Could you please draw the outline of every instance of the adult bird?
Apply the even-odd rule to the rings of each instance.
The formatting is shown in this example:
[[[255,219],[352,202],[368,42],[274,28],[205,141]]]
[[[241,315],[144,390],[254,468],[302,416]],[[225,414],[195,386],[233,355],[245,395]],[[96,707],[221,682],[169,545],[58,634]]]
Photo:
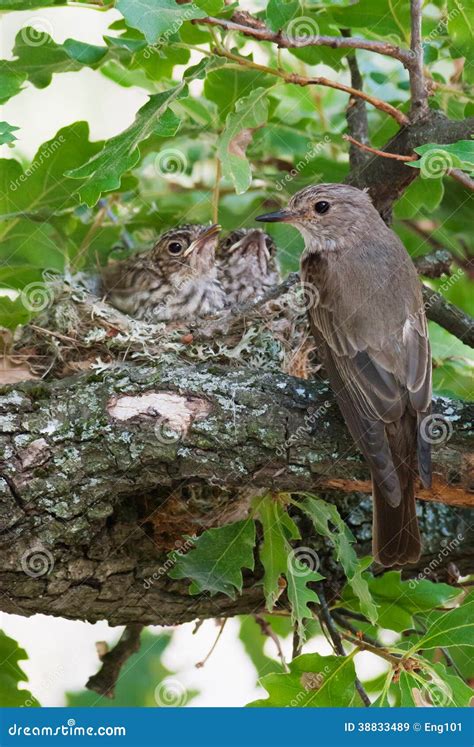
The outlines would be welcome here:
[[[324,363],[330,383],[350,432],[368,462],[372,476],[374,506],[373,523],[373,550],[376,560],[385,566],[402,565],[419,560],[421,544],[416,512],[414,486],[418,471],[425,488],[431,485],[431,460],[430,443],[426,436],[426,424],[431,408],[431,355],[420,283],[414,266],[401,241],[384,222],[373,205],[367,192],[343,184],[321,184],[306,188],[294,195],[287,208],[256,218],[266,222],[280,221],[293,224],[305,238],[305,249],[301,259],[301,277],[312,302],[308,312],[309,322]]]
[[[189,319],[218,312],[225,306],[225,294],[217,275],[215,251],[221,226],[183,225],[168,231],[160,236],[153,249],[133,256],[124,261],[113,262],[102,270],[102,290],[111,304],[120,310],[140,320],[156,322]]]

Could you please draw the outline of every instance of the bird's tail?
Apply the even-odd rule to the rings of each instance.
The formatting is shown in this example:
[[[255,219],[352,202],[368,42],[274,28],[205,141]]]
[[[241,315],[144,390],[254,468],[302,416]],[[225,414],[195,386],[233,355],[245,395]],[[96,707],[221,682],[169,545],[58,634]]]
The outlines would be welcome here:
[[[421,552],[421,539],[416,515],[415,486],[417,459],[417,432],[416,421],[407,412],[400,422],[388,425],[387,436],[401,490],[401,500],[398,506],[389,505],[377,483],[373,480],[373,553],[376,560],[385,567],[400,566],[419,560]]]

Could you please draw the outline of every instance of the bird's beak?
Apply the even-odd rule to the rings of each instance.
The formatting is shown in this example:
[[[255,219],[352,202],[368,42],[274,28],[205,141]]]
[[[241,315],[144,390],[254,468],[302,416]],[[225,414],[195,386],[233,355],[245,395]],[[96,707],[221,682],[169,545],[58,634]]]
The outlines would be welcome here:
[[[196,239],[191,243],[182,256],[187,257],[196,250],[199,250],[203,248],[212,240],[217,240],[218,235],[221,230],[221,226],[218,224],[213,224],[203,233]]]
[[[261,215],[255,218],[256,221],[265,222],[292,222],[295,216],[292,211],[287,208],[281,210]]]

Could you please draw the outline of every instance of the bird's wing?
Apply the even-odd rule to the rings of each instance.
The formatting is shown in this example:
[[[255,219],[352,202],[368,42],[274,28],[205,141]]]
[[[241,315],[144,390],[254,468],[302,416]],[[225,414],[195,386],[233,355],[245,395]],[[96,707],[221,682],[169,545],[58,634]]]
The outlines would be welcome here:
[[[398,505],[401,495],[391,450],[384,426],[401,421],[409,403],[414,410],[424,414],[428,410],[431,397],[431,367],[428,338],[423,314],[405,319],[405,323],[386,330],[386,334],[377,342],[378,335],[373,335],[373,327],[358,322],[356,313],[347,324],[330,304],[314,306],[309,315],[312,329],[321,346],[329,379],[351,434],[368,461],[375,480],[384,496],[391,505]],[[430,472],[429,454],[419,453],[419,461],[425,463],[425,471]]]

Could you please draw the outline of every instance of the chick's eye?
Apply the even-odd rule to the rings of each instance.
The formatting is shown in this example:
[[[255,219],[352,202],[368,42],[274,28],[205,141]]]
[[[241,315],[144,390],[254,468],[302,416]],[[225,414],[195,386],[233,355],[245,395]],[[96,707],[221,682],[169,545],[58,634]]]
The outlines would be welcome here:
[[[329,202],[325,201],[318,201],[317,203],[316,201],[314,208],[316,213],[320,214],[324,214],[328,211],[330,206]]]
[[[173,241],[169,243],[168,248],[169,253],[172,254],[176,255],[180,253],[181,252],[183,247],[181,243],[176,241]]]

